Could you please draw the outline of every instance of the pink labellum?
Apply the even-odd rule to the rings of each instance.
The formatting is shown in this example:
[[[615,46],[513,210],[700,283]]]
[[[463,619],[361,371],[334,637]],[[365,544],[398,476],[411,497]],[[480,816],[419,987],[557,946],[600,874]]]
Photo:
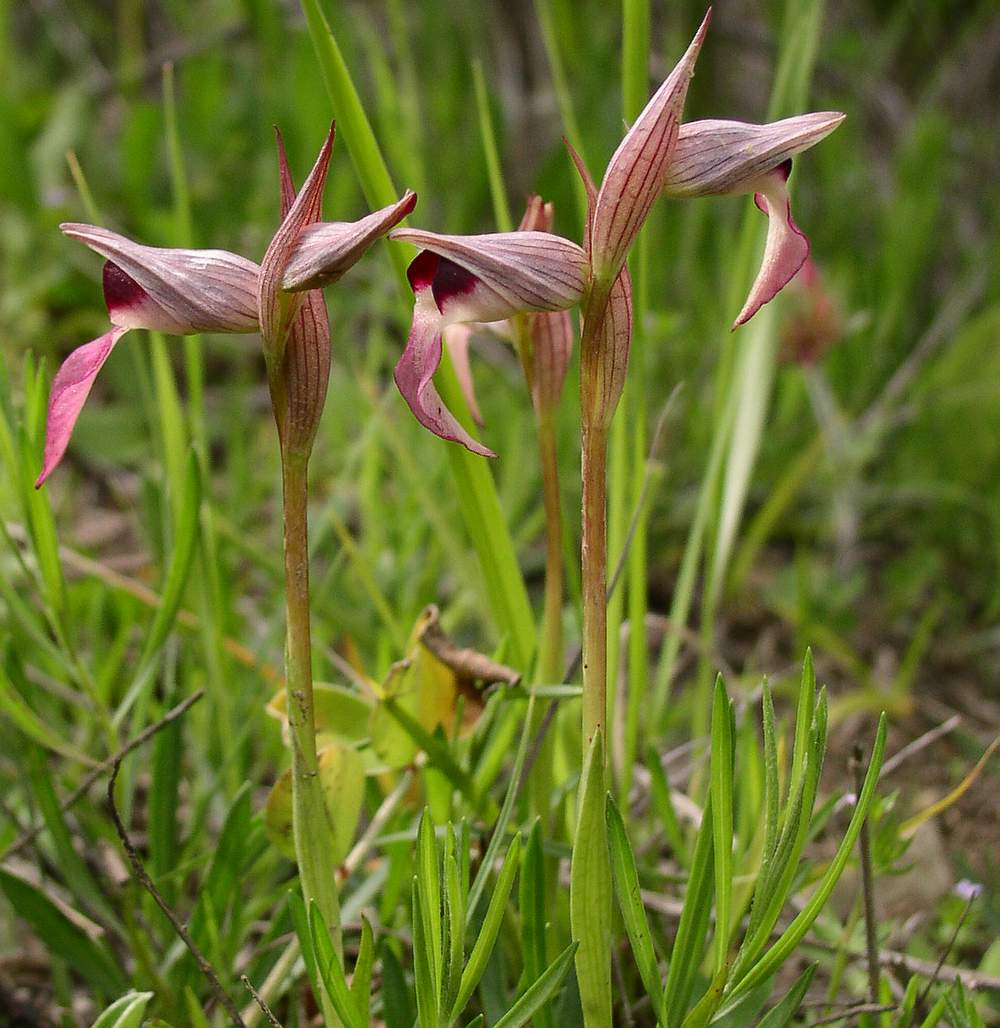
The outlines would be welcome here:
[[[113,323],[121,327],[150,329],[180,335],[208,332],[241,333],[258,331],[256,292],[259,269],[255,263],[235,254],[219,250],[188,250],[150,247],[136,243],[114,232],[92,225],[68,223],[60,226],[66,235],[83,243],[108,260],[104,274],[105,296]]]
[[[391,238],[408,241],[447,261],[437,264],[421,255],[411,264],[411,285],[418,288],[414,275],[421,281],[430,274],[439,308],[452,323],[463,321],[498,321],[522,312],[566,309],[578,303],[588,283],[589,268],[585,252],[576,244],[553,233],[532,231],[462,236],[449,236],[413,229],[399,229],[391,233]]]
[[[733,325],[734,329],[747,322],[762,306],[770,301],[796,274],[808,258],[810,249],[808,240],[795,223],[792,217],[786,181],[792,165],[790,160],[760,180],[754,199],[757,207],[768,216],[768,231],[762,264],[745,304]]]
[[[648,103],[624,138],[609,162],[597,198],[592,221],[591,251],[595,277],[609,283],[615,278],[662,188],[678,133],[678,128],[688,87],[711,16],[711,8],[682,58]]]
[[[301,234],[305,227],[320,220],[322,211],[322,196],[330,161],[335,128],[332,124],[314,165],[301,190],[289,207],[262,260],[258,288],[258,297],[261,330],[266,351],[273,363],[279,361],[283,352],[288,330],[301,299],[285,293],[282,286],[285,270],[297,247]],[[283,175],[283,193],[287,193],[289,183],[285,184]]]
[[[417,200],[416,193],[408,190],[399,201],[354,222],[320,222],[307,226],[303,231],[285,270],[282,284],[284,289],[292,291],[321,287],[335,282],[360,260],[369,247],[413,211]]]
[[[481,427],[485,424],[477,401],[470,363],[470,347],[474,329],[468,324],[453,324],[444,330],[443,339],[462,392],[474,421]]]
[[[664,188],[666,195],[683,198],[744,193],[755,190],[762,177],[771,172],[790,158],[818,143],[840,125],[845,116],[839,112],[816,112],[761,125],[722,120],[700,120],[681,125],[677,143],[670,162]]]
[[[62,459],[71,437],[76,422],[98,374],[117,342],[129,329],[125,327],[117,327],[98,338],[75,349],[63,363],[53,380],[49,396],[43,466],[35,484],[36,489],[42,485]]]
[[[491,457],[496,455],[472,437],[444,405],[433,383],[433,377],[439,366],[442,354],[443,317],[430,287],[426,284],[417,289],[412,326],[406,346],[394,370],[394,379],[403,397],[419,422],[429,430],[443,439],[460,443],[473,453]]]

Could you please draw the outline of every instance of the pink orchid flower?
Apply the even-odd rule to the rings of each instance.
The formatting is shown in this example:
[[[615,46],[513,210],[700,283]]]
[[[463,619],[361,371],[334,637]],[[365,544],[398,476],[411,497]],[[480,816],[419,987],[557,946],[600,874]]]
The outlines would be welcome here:
[[[104,257],[103,288],[112,329],[72,352],[54,377],[49,398],[43,465],[35,486],[40,488],[62,459],[78,418],[96,378],[118,341],[130,329],[148,329],[175,335],[210,333],[251,333],[263,330],[270,354],[280,363],[293,317],[311,318],[317,327],[326,318],[306,291],[336,280],[381,236],[413,210],[417,197],[409,191],[398,203],[352,223],[320,223],[320,204],[333,138],[332,127],[318,159],[297,200],[291,202],[262,265],[224,250],[163,249],[142,245],[104,228],[81,224],[63,224],[62,231]]]
[[[564,310],[578,304],[588,286],[589,270],[586,255],[577,244],[548,232],[528,231],[476,236],[448,236],[411,229],[393,231],[392,238],[409,241],[423,248],[407,270],[415,296],[414,318],[407,344],[393,374],[401,393],[420,423],[440,437],[461,443],[474,453],[492,457],[494,453],[474,439],[445,407],[431,380],[441,361],[442,334],[447,325],[468,322],[500,322],[520,313]]]
[[[809,241],[793,219],[787,185],[793,156],[818,143],[840,125],[845,116],[837,111],[806,114],[763,125],[714,120],[697,121],[682,125],[663,189],[667,196],[683,198],[753,193],[756,206],[769,217],[768,233],[762,265],[745,304],[734,323],[734,328],[745,323],[792,279],[809,257]]]

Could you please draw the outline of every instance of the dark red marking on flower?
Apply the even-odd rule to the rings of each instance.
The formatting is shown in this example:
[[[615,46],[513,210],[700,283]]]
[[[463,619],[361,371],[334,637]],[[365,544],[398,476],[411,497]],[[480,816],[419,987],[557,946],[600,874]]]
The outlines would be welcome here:
[[[424,250],[411,262],[407,270],[407,276],[412,289],[415,293],[429,286],[439,311],[444,312],[444,306],[450,299],[471,293],[475,288],[479,280],[475,275],[454,262],[430,251]]]
[[[440,258],[429,250],[422,250],[413,260],[407,268],[407,276],[412,289],[415,293],[422,289],[432,285]]]
[[[774,170],[781,176],[783,181],[787,182],[792,169],[792,158],[789,157]]]
[[[132,309],[145,303],[149,298],[148,293],[130,276],[118,266],[110,261],[106,261],[103,270],[103,287],[105,300],[108,310],[112,315],[116,311]]]
[[[432,282],[432,290],[434,298],[439,310],[444,314],[444,307],[448,300],[471,293],[475,288],[479,280],[475,275],[450,260],[441,257]]]

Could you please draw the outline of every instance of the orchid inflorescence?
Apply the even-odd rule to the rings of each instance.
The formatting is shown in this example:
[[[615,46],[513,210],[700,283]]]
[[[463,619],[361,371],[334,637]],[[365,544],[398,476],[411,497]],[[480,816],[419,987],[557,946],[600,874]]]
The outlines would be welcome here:
[[[314,347],[315,371],[329,361],[329,327],[319,288],[337,280],[362,257],[368,247],[413,210],[417,195],[408,191],[398,202],[355,222],[322,222],[320,208],[334,134],[332,126],[314,167],[296,198],[279,134],[278,140],[282,187],[282,221],[260,266],[247,258],[222,250],[165,249],[142,245],[112,231],[94,225],[66,223],[61,230],[106,258],[102,288],[113,329],[73,351],[56,374],[50,394],[43,466],[35,486],[41,486],[62,459],[78,417],[97,376],[119,339],[131,329],[147,329],[177,335],[262,332],[269,369],[282,365],[286,345],[291,339],[299,349],[321,337],[325,347]],[[291,432],[302,411],[275,411],[283,435],[288,417]],[[325,397],[326,377],[323,373],[321,395],[317,396],[319,410]],[[302,384],[316,393],[317,381]],[[273,390],[280,374],[270,375]],[[304,415],[316,419],[315,408]],[[294,366],[284,370],[294,376]]]
[[[640,114],[610,160],[599,189],[594,188],[579,157],[572,155],[591,195],[583,247],[537,224],[517,232],[466,236],[443,235],[416,229],[398,229],[390,235],[422,248],[407,272],[416,298],[411,334],[394,373],[397,386],[416,417],[430,431],[480,454],[493,455],[461,426],[439,398],[432,381],[441,358],[442,333],[450,325],[501,322],[522,313],[563,311],[583,303],[593,338],[614,353],[597,401],[610,417],[623,385],[630,334],[630,289],[624,260],[658,197],[686,198],[750,193],[770,221],[762,266],[733,327],[744,324],[797,274],[809,254],[809,242],[792,218],[787,182],[793,157],[828,135],[844,118],[839,112],[812,113],[761,125],[719,120],[680,123],[687,90],[709,21],[708,14],[686,52]],[[223,250],[154,249],[92,225],[63,224],[62,231],[105,257],[104,293],[113,329],[71,353],[53,382],[41,485],[60,461],[95,377],[122,335],[133,327],[176,334],[262,332],[270,362],[281,362],[288,332],[323,332],[316,290],[339,279],[383,235],[414,209],[416,195],[408,191],[398,202],[352,223],[321,221],[320,207],[333,131],[295,202],[282,150],[285,211],[262,265]]]

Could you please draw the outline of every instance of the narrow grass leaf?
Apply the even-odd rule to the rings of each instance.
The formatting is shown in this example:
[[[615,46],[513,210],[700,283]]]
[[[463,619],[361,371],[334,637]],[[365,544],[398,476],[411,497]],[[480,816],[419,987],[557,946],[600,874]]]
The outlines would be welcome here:
[[[684,836],[671,795],[672,791],[658,754],[654,748],[650,747],[647,753],[646,765],[650,775],[650,794],[653,808],[658,815],[673,857],[682,867],[687,868],[690,862],[689,848]]]
[[[425,808],[418,827],[416,863],[419,888],[421,918],[423,922],[423,935],[429,954],[429,960],[435,995],[441,996],[443,955],[442,949],[441,894],[440,867],[434,828],[429,809]]]
[[[407,986],[403,970],[395,953],[386,939],[381,945],[381,962],[382,966],[381,995],[383,1006],[383,1017],[387,1028],[412,1028],[416,1016],[410,991]]]
[[[585,1023],[600,1025],[612,1023],[612,1008],[610,953],[611,949],[611,882],[605,809],[605,764],[602,732],[598,729],[595,733],[584,763],[578,795],[578,811],[571,866],[570,909],[572,938],[580,944],[576,954],[576,971]]]
[[[8,871],[0,869],[0,887],[18,916],[24,919],[51,952],[63,960],[84,978],[104,997],[125,992],[128,984],[117,962],[101,944],[93,940],[67,918],[57,906],[35,886]]]
[[[710,775],[716,904],[715,946],[716,950],[715,970],[717,975],[724,971],[727,961],[732,892],[733,804],[734,743],[730,702],[720,674],[716,679],[712,716]]]
[[[30,778],[32,795],[39,808],[55,849],[57,867],[74,897],[108,926],[119,926],[119,920],[86,864],[74,846],[71,833],[53,786],[49,770],[41,753],[35,748],[30,755]]]
[[[302,894],[299,889],[291,889],[287,895],[287,900],[291,919],[300,947],[307,974],[313,992],[316,997],[321,995],[321,985],[309,920]]]
[[[519,791],[521,779],[534,721],[535,698],[533,693],[529,700],[524,716],[520,740],[511,771],[506,795],[497,819],[493,826],[490,840],[469,893],[466,916],[467,925],[471,923],[475,915],[493,865],[497,857],[508,827]]]
[[[765,835],[761,875],[765,875],[772,859],[777,841],[779,818],[780,789],[779,782],[777,741],[773,700],[769,684],[765,677],[762,686],[762,716],[764,759],[764,803]]]
[[[371,986],[375,956],[375,946],[373,930],[368,919],[362,915],[361,922],[361,936],[357,958],[349,989],[351,997],[360,1014],[361,1023],[366,1025],[370,1023],[370,1004]]]
[[[743,991],[777,970],[795,949],[825,905],[849,858],[874,796],[884,755],[886,736],[886,718],[884,713],[880,718],[872,754],[862,788],[857,800],[851,821],[834,857],[817,887],[803,908],[781,935],[768,949],[764,955],[733,988],[733,994]]]
[[[414,875],[412,883],[412,919],[414,982],[416,993],[418,1017],[420,1025],[438,1025],[439,997],[434,978],[432,944],[428,937],[426,919],[424,913],[425,900],[421,893],[419,875]]]
[[[93,1024],[91,1028],[139,1028],[143,1021],[147,1005],[154,994],[150,992],[130,992],[116,1001],[106,1008]]]
[[[345,1028],[367,1028],[365,1020],[361,1018],[361,1013],[349,991],[341,962],[334,950],[330,938],[330,934],[317,904],[313,900],[309,909],[310,932],[318,970],[328,997]]]
[[[818,965],[814,963],[806,968],[779,1003],[772,1008],[759,1023],[758,1028],[786,1028],[791,1022],[798,1010],[815,974]]]
[[[492,119],[488,95],[481,61],[477,59],[472,62],[473,80],[481,138],[486,166],[495,223],[498,231],[507,232],[513,230],[514,226],[507,197],[497,142]]]
[[[551,998],[562,983],[571,966],[578,944],[574,942],[569,945],[503,1016],[495,1022],[494,1028],[517,1028],[530,1022],[538,1024],[536,1016]]]
[[[523,857],[519,881],[519,910],[521,917],[521,934],[524,980],[533,981],[540,977],[547,964],[547,932],[545,867],[540,819],[536,819],[529,834]],[[535,1025],[539,1028],[552,1028],[551,1012],[546,1005],[535,1013]]]
[[[516,835],[509,848],[501,869],[477,938],[462,974],[457,997],[451,1009],[451,1021],[457,1019],[481,979],[493,950],[504,915],[507,902],[519,864],[520,850],[520,835]]]
[[[690,868],[684,903],[675,938],[664,991],[664,1008],[661,1020],[668,1025],[680,1024],[688,1007],[697,972],[705,956],[704,950],[712,903],[714,876],[712,801],[710,796],[704,812]]]
[[[642,901],[635,860],[622,817],[610,793],[607,798],[606,815],[609,848],[614,885],[619,907],[640,976],[655,1011],[662,1010],[663,994],[658,964],[647,917]]]

